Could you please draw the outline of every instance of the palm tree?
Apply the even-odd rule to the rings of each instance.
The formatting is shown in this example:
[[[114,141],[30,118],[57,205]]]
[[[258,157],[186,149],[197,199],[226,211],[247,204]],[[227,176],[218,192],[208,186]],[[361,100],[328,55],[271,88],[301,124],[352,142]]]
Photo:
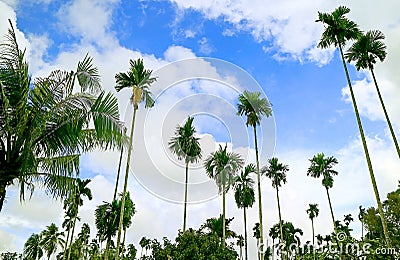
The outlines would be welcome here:
[[[262,118],[264,116],[268,117],[272,115],[271,105],[266,98],[260,98],[261,93],[257,92],[251,92],[245,91],[239,96],[238,111],[238,115],[244,115],[247,117],[246,124],[248,126],[253,126],[255,148],[256,156],[257,177],[258,199],[260,227],[260,243],[261,259],[263,259],[263,230],[262,209],[261,186],[261,182],[258,151],[257,136],[256,126],[259,125]]]
[[[287,181],[286,180],[286,173],[289,169],[288,165],[283,164],[279,162],[278,163],[278,158],[274,157],[268,160],[268,167],[263,167],[261,171],[265,175],[272,180],[272,187],[276,189],[276,193],[278,209],[280,228],[280,235],[281,241],[283,244],[283,239],[282,222],[280,205],[279,194],[279,186],[280,188],[283,182],[284,185]]]
[[[46,227],[46,228],[41,234],[42,238],[40,246],[46,251],[48,259],[50,259],[51,255],[54,254],[57,250],[58,245],[62,246],[64,242],[63,238],[64,234],[63,232],[59,232],[58,227],[53,223],[50,224],[50,225]]]
[[[277,239],[280,235],[280,225],[274,225],[274,226],[270,228],[268,235],[272,238],[272,259],[274,259],[275,249],[275,239]]]
[[[309,208],[306,211],[311,221],[312,225],[312,235],[313,249],[315,245],[315,241],[314,224],[314,218],[318,217],[319,213],[319,211],[318,204],[309,204]],[[313,252],[315,255],[314,249]]]
[[[199,142],[199,138],[195,137],[196,130],[192,124],[194,118],[189,116],[186,122],[183,126],[177,126],[175,133],[175,136],[172,137],[169,143],[169,147],[171,151],[177,155],[179,160],[185,159],[185,183],[184,202],[183,233],[186,229],[186,217],[187,197],[188,179],[188,175],[189,163],[194,163],[198,161],[202,157],[201,152],[201,148]]]
[[[19,182],[20,188],[20,198],[24,201],[26,192],[32,193],[36,185],[44,188],[48,194],[55,198],[65,198],[72,192],[75,177],[79,175],[79,165],[80,155],[97,147],[103,148],[109,145],[113,146],[122,142],[122,124],[119,120],[118,103],[116,98],[111,93],[107,94],[101,89],[99,76],[97,68],[93,66],[92,59],[87,55],[78,65],[76,71],[69,72],[58,70],[51,72],[48,77],[31,80],[28,64],[25,60],[25,51],[21,51],[16,40],[14,29],[10,21],[10,28],[5,42],[0,44],[0,183],[0,212],[2,208],[8,186]],[[77,85],[81,87],[79,92],[72,92]]]
[[[151,93],[149,89],[152,83],[156,81],[157,78],[151,77],[152,71],[144,68],[143,59],[138,59],[136,60],[130,60],[130,67],[129,71],[117,73],[115,76],[116,82],[115,88],[118,92],[125,88],[129,88],[132,90],[132,94],[130,100],[134,108],[133,112],[131,130],[130,134],[128,151],[124,182],[123,195],[122,199],[121,212],[119,222],[118,231],[116,252],[115,259],[117,260],[119,256],[119,247],[120,243],[125,205],[127,185],[129,173],[133,139],[134,130],[136,115],[140,103],[143,101],[145,102],[145,108],[150,108],[154,106],[154,101],[151,96]]]
[[[386,46],[383,41],[385,38],[384,34],[378,30],[371,30],[364,34],[360,34],[356,42],[350,47],[348,51],[345,55],[349,63],[355,60],[355,65],[357,70],[364,69],[369,69],[375,84],[376,90],[390,131],[399,157],[400,159],[400,149],[390,120],[380,92],[374,72],[374,65],[378,58],[382,63],[387,56],[386,50]]]
[[[282,225],[284,242],[287,249],[291,249],[291,246],[295,244],[298,246],[300,245],[300,239],[299,235],[303,236],[303,231],[299,228],[295,228],[293,224],[291,222],[287,222],[281,221],[283,222]]]
[[[33,233],[24,244],[23,255],[24,253],[24,259],[34,259],[32,260],[40,259],[43,255],[43,250],[41,246],[41,236],[42,235]]]
[[[72,203],[72,197],[71,195],[68,199],[64,200],[64,204],[63,208],[65,211],[64,222],[63,220],[62,226],[67,232],[67,236],[65,240],[64,246],[63,259],[66,259],[68,251],[67,249],[72,228],[74,224],[74,220],[76,219],[80,220],[80,218],[78,217],[76,212],[77,208]]]
[[[223,241],[224,246],[226,237],[225,230],[225,196],[227,191],[232,183],[233,183],[236,172],[242,167],[244,162],[240,155],[236,153],[232,152],[227,152],[227,144],[224,149],[220,144],[219,149],[215,152],[211,153],[205,161],[204,165],[207,175],[215,180],[217,185],[218,185],[219,191],[222,195],[223,204],[222,207],[223,229],[223,235],[222,237]]]
[[[260,260],[260,257],[261,253],[259,249],[260,241],[260,236],[261,238],[260,231],[260,225],[259,223],[255,223],[254,227],[253,228],[253,237],[256,238],[257,246],[257,251],[258,259]]]
[[[359,211],[358,218],[360,220],[362,229],[360,230],[362,231],[361,236],[362,241],[364,238],[364,218],[366,214],[366,209],[364,208],[360,205],[359,207]]]
[[[247,227],[247,220],[246,209],[254,204],[255,200],[255,194],[253,184],[254,186],[254,181],[249,175],[256,172],[255,164],[249,164],[242,170],[240,175],[236,179],[234,184],[235,190],[235,201],[238,207],[239,208],[243,208],[244,224],[244,237],[245,255],[245,259],[248,260]]]
[[[217,236],[222,242],[223,238],[223,233],[225,228],[226,238],[229,238],[236,237],[236,233],[229,228],[230,225],[234,218],[224,219],[222,214],[220,214],[218,218],[213,218],[207,219],[205,223],[201,225],[200,230],[208,229],[209,233],[209,234],[213,234]]]
[[[92,181],[90,179],[86,179],[82,181],[79,177],[75,181],[75,186],[70,198],[71,204],[70,204],[73,209],[74,214],[71,234],[70,239],[70,245],[72,244],[75,227],[78,213],[79,206],[83,206],[83,201],[82,197],[84,196],[88,198],[90,201],[92,198],[92,194],[90,188],[86,186]],[[69,260],[70,258],[71,248],[69,248],[68,253],[67,259]]]
[[[142,258],[143,254],[143,249],[146,249],[146,254],[147,252],[148,245],[150,245],[151,240],[146,238],[147,237],[142,237],[139,243],[139,244],[141,247],[141,257],[139,258]]]
[[[318,20],[315,22],[322,22],[326,26],[319,43],[317,47],[323,48],[327,48],[333,45],[334,46],[339,48],[343,65],[350,91],[352,101],[362,142],[364,151],[371,180],[383,228],[387,246],[390,247],[391,245],[387,227],[387,223],[384,215],[382,205],[379,194],[367,145],[361,121],[349,75],[343,52],[343,47],[347,40],[357,40],[361,33],[357,26],[358,25],[344,16],[350,12],[349,7],[340,6],[331,13],[318,13]]]
[[[312,177],[317,178],[323,177],[322,181],[322,185],[325,187],[328,199],[331,215],[334,227],[335,232],[337,232],[337,229],[335,220],[332,207],[329,193],[329,189],[333,187],[333,175],[337,175],[339,173],[331,168],[338,163],[337,159],[333,156],[324,158],[326,157],[323,153],[319,153],[309,160],[311,164],[307,171],[307,175]]]
[[[243,249],[242,251],[244,244],[244,239],[242,235],[238,235],[237,237],[237,241],[236,244],[240,249],[240,258],[238,259],[243,260],[243,255],[242,253]]]
[[[83,257],[86,259],[88,254],[90,233],[90,228],[88,224],[86,223],[84,223],[81,228],[81,230],[79,234],[78,235],[78,240],[81,241],[82,249],[80,253],[84,253]]]
[[[98,234],[99,242],[106,241],[105,259],[109,259],[108,258],[109,249],[112,237],[116,235],[118,228],[120,209],[120,201],[114,199],[111,203],[105,202],[97,207],[95,211],[95,223]]]

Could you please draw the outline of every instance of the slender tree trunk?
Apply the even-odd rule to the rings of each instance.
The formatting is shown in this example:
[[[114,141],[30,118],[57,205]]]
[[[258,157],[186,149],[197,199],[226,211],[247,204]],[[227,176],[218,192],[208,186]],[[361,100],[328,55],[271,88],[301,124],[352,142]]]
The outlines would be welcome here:
[[[4,183],[0,183],[0,211],[1,213],[2,209],[6,195],[6,184]]]
[[[132,149],[133,138],[135,122],[136,114],[137,110],[137,106],[134,106],[134,110],[132,118],[132,123],[130,136],[128,152],[127,159],[125,174],[124,185],[122,198],[120,215],[118,232],[117,239],[117,245],[115,257],[115,260],[118,260],[119,254],[119,248],[122,230],[123,218],[125,207],[126,193],[128,180],[130,165],[130,161]]]
[[[275,252],[274,240],[273,238],[272,251],[272,260],[274,260]]]
[[[262,259],[264,258],[263,233],[263,228],[262,209],[262,204],[261,185],[261,179],[259,165],[258,147],[257,140],[257,136],[256,125],[253,126],[254,136],[255,147],[256,157],[257,177],[258,198],[259,211],[260,231],[260,244],[259,248],[260,252],[260,258]]]
[[[125,245],[126,233],[127,229],[128,228],[124,227],[124,231],[123,236],[122,245]]]
[[[248,260],[248,252],[247,235],[247,222],[246,207],[243,207],[244,213],[244,232],[245,238],[244,236],[245,248],[245,260]]]
[[[189,162],[186,162],[185,175],[185,183],[184,200],[184,213],[183,220],[184,218],[183,225],[183,232],[185,232],[186,228],[186,222],[187,206],[187,202],[188,184],[188,166]]]
[[[276,188],[276,193],[278,209],[279,220],[280,234],[280,239],[282,244],[284,243],[283,236],[282,224],[281,211],[280,206],[279,193],[279,189],[277,185]],[[282,254],[282,259],[285,259],[285,255],[284,257],[283,252],[281,252]]]
[[[342,61],[345,71],[349,87],[354,108],[359,129],[366,158],[367,163],[372,184],[375,195],[382,224],[386,242],[386,247],[391,247],[391,244],[387,226],[387,222],[384,215],[382,205],[379,194],[375,178],[373,171],[372,165],[369,154],[366,141],[359,114],[356,102],[351,83],[350,78],[344,57],[341,44],[339,44],[339,48],[342,59]]]
[[[110,236],[107,240],[105,252],[105,260],[108,260],[109,254],[109,249],[111,241],[111,240]]]
[[[335,220],[333,211],[332,207],[331,202],[329,191],[327,187],[325,187],[328,199],[328,201],[330,209],[331,217],[332,219],[335,232],[336,233],[337,233],[337,229]]]
[[[240,260],[243,260],[243,256],[242,251],[243,247],[242,249],[242,245],[240,245]]]
[[[225,222],[225,194],[226,190],[225,185],[225,180],[222,181],[224,181],[223,184],[223,207],[222,205],[223,209],[223,214],[222,218],[223,216],[222,222],[223,228],[222,232],[223,230],[223,246],[225,246],[226,235],[225,231],[226,233],[225,227],[226,223]]]
[[[115,187],[113,198],[113,200],[115,200],[117,195],[117,191],[119,182],[121,166],[122,162],[123,152],[123,147],[121,147],[119,162],[117,175]]]
[[[363,236],[364,230],[364,226],[362,220],[361,222],[362,228],[361,232],[362,230],[361,238],[362,242],[364,239],[364,234]]]
[[[71,229],[69,224],[68,227],[67,237],[65,241],[64,246],[63,259],[66,259],[67,249],[69,238]]]
[[[70,240],[70,246],[68,250],[67,260],[71,259],[70,258],[71,251],[71,247],[73,239],[74,230],[75,228],[76,222],[78,211],[78,209],[76,213],[77,214],[75,214],[72,228]]]
[[[312,238],[313,248],[312,252],[313,250],[314,260],[315,258],[315,238],[314,227],[313,218],[311,218],[312,228]]]
[[[279,194],[278,187],[276,187],[276,193],[277,201],[278,209],[279,219],[280,233],[280,237],[282,244],[283,242],[283,238],[282,223],[281,212],[280,205]]]
[[[375,76],[373,69],[371,64],[369,64],[369,68],[373,78],[378,95],[382,108],[384,112],[385,117],[394,142],[397,153],[400,159],[400,150],[398,142],[390,120],[385,106],[383,100],[382,96],[379,89]]]

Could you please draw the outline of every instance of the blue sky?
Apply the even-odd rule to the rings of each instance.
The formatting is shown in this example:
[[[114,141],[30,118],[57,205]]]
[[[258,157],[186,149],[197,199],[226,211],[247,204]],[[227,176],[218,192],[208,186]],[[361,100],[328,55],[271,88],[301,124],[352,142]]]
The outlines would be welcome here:
[[[240,67],[256,80],[273,105],[276,134],[275,155],[290,166],[288,185],[283,189],[282,200],[284,218],[303,228],[305,232],[303,241],[309,240],[307,217],[303,213],[307,205],[317,200],[322,209],[320,227],[323,233],[330,230],[323,225],[329,218],[319,181],[309,179],[305,174],[309,159],[319,151],[339,158],[337,181],[331,195],[337,200],[336,209],[338,217],[348,213],[357,214],[358,205],[375,206],[352,105],[346,93],[346,81],[338,52],[332,49],[320,50],[315,47],[324,28],[315,22],[318,11],[330,12],[340,4],[351,4],[350,18],[357,22],[363,30],[380,29],[387,35],[388,57],[385,62],[376,66],[376,72],[386,104],[398,135],[400,127],[399,85],[400,77],[397,73],[400,37],[400,23],[396,11],[400,6],[396,0],[385,2],[385,5],[360,1],[281,1],[192,1],[125,1],[121,0],[93,1],[78,0],[64,1],[25,1],[9,0],[0,2],[0,33],[4,34],[8,26],[7,19],[11,19],[17,30],[21,46],[27,47],[31,73],[34,77],[46,75],[54,68],[73,69],[77,62],[89,53],[100,70],[104,89],[113,91],[115,73],[128,69],[129,58],[143,57],[146,65],[155,71],[172,62],[187,58],[208,57],[220,59]],[[374,89],[367,72],[357,72],[351,64],[349,68],[356,94],[382,197],[396,186],[400,164],[393,147]],[[0,234],[6,239],[0,243],[0,250],[20,250],[25,239],[33,232],[38,232],[52,221],[59,223],[62,216],[61,205],[53,201],[47,213],[30,219],[25,216],[26,212],[38,213],[37,209],[43,207],[44,195],[38,191],[31,200],[20,206],[16,189],[9,192],[9,198],[4,210],[0,215]],[[143,235],[160,238],[165,235],[173,239],[181,222],[181,205],[164,201],[148,192],[161,186],[141,186],[138,180],[149,181],[131,176],[130,189],[136,191],[138,215],[128,239],[135,244]],[[207,82],[202,82],[192,89],[186,83],[170,89],[160,101],[158,110],[147,115],[163,122],[169,127],[160,139],[167,137],[177,124],[182,122],[192,108],[182,111],[176,104],[187,105],[185,95],[208,92],[234,106],[237,101],[235,94],[220,87],[211,91]],[[83,209],[82,218],[92,224],[94,207],[110,197],[107,187],[112,190],[118,153],[109,152],[85,155],[82,160],[82,177],[93,177],[92,188],[97,198]],[[195,122],[210,151],[220,142],[230,142],[222,123],[208,124],[206,116],[200,116]],[[220,211],[220,200],[214,199],[202,204],[194,204],[188,213],[199,217],[189,221],[189,226],[197,227],[209,217],[217,216]],[[269,180],[263,180],[267,229],[276,222],[275,203]],[[150,156],[163,156],[164,150],[153,148],[160,145],[156,125],[146,133],[137,134],[148,138],[143,142],[137,139],[138,147],[151,147]],[[121,116],[129,124],[131,110],[127,104],[127,92],[118,94]],[[228,213],[235,217],[234,228],[241,232],[241,212],[237,211],[231,197]],[[137,154],[135,175],[146,176],[146,170]],[[179,170],[161,160],[155,167],[165,169],[168,174]],[[254,159],[252,140],[248,149],[242,151],[248,155],[248,163]],[[176,217],[168,228],[161,223],[166,215]],[[201,100],[197,99],[189,105],[196,105],[195,112],[202,112]],[[215,102],[206,113],[220,115]],[[256,205],[251,212],[250,221],[257,222]],[[150,229],[143,228],[149,218],[155,224]],[[220,117],[228,126],[233,120],[229,117]],[[177,109],[161,118],[162,112],[172,108]],[[172,196],[181,197],[179,186]],[[138,122],[145,124],[143,112]],[[201,190],[196,191],[199,199],[203,198]],[[228,133],[237,130],[234,124]],[[267,158],[261,158],[261,163],[265,165]],[[292,205],[295,198],[301,202]],[[246,138],[253,140],[250,132]],[[202,66],[199,71],[210,69]],[[359,226],[354,224],[357,233]],[[152,215],[157,210],[158,216]]]

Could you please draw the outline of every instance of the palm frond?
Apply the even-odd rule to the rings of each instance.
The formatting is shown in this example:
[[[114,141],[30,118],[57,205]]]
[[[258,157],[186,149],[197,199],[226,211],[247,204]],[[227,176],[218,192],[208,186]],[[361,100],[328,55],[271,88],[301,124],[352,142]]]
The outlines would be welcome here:
[[[78,62],[78,64],[76,74],[79,84],[81,87],[81,91],[84,92],[88,91],[91,93],[98,93],[101,89],[100,80],[100,76],[98,70],[98,68],[93,65],[93,58],[88,55],[90,54],[86,54],[85,59],[84,57],[83,61]]]

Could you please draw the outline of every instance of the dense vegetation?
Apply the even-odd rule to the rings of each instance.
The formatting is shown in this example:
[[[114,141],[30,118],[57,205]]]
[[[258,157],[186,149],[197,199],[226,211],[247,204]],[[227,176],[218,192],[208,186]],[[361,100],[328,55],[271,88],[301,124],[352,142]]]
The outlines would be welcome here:
[[[169,143],[169,148],[181,160],[185,162],[185,181],[183,227],[173,241],[165,238],[161,241],[144,237],[139,242],[140,254],[133,244],[126,244],[125,238],[137,210],[127,188],[134,134],[135,120],[139,107],[150,108],[155,105],[150,89],[155,80],[151,70],[146,69],[142,59],[131,60],[129,71],[117,73],[115,77],[117,92],[127,88],[132,92],[130,100],[134,108],[129,137],[119,117],[117,101],[113,95],[102,90],[97,69],[88,55],[77,66],[76,71],[52,71],[48,77],[31,80],[28,64],[25,60],[25,52],[19,49],[12,24],[7,37],[0,47],[0,212],[3,206],[7,188],[12,185],[19,184],[21,200],[25,200],[25,191],[32,193],[37,185],[44,187],[47,193],[53,197],[63,200],[64,220],[60,228],[51,222],[41,233],[33,234],[27,239],[22,253],[2,253],[1,259],[40,259],[55,256],[60,259],[248,259],[247,209],[258,202],[259,222],[254,224],[253,235],[258,247],[259,259],[279,258],[284,259],[373,259],[398,259],[400,251],[400,181],[398,189],[387,194],[386,200],[381,201],[346,63],[354,61],[357,69],[370,69],[399,158],[400,150],[374,75],[374,65],[378,59],[384,61],[386,54],[383,34],[378,31],[362,32],[354,22],[344,16],[351,10],[342,6],[329,13],[319,13],[317,22],[323,22],[325,29],[318,46],[322,48],[337,47],[341,55],[359,129],[377,206],[366,209],[360,206],[357,218],[361,225],[362,235],[356,239],[348,225],[356,219],[348,213],[342,219],[334,215],[334,203],[330,197],[330,190],[339,174],[335,169],[338,159],[320,153],[311,158],[308,170],[304,175],[320,179],[325,190],[332,220],[332,232],[328,234],[318,234],[318,230],[314,230],[314,224],[320,212],[317,204],[310,203],[303,213],[309,215],[310,225],[313,234],[310,242],[302,238],[304,231],[286,219],[281,209],[279,188],[286,183],[289,166],[275,158],[270,158],[265,166],[260,167],[257,142],[257,127],[263,118],[272,116],[271,104],[257,92],[244,91],[238,98],[237,115],[246,117],[246,124],[253,130],[256,162],[245,165],[245,161],[236,152],[229,152],[226,144],[204,158],[204,166],[206,174],[215,181],[222,196],[222,212],[220,216],[208,219],[197,230],[186,227],[189,165],[203,159],[192,116],[188,118],[184,125],[178,126]],[[93,197],[88,185],[91,179],[79,179],[79,163],[80,155],[95,149],[117,149],[121,152],[113,200],[99,205],[94,212],[96,231],[90,230],[88,223],[83,223],[80,230],[75,230],[76,224],[80,221],[79,208]],[[267,176],[276,192],[278,222],[265,232],[262,216],[261,175]],[[225,211],[227,191],[232,188],[237,208],[243,210],[244,233],[229,229],[232,218],[228,218]],[[117,193],[123,150],[128,152],[122,193]],[[272,239],[273,244],[264,248],[264,233]],[[348,51],[342,49],[349,41],[354,41]],[[80,92],[73,92],[77,85]]]

